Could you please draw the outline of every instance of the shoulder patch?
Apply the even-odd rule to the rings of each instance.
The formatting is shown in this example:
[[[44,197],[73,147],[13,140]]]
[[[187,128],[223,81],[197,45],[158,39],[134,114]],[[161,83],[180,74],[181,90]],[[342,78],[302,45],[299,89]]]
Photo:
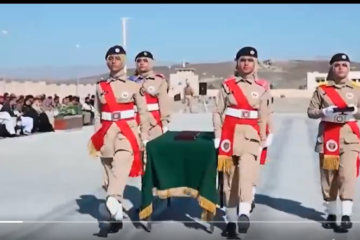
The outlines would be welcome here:
[[[139,94],[142,96],[146,95],[145,94],[145,89],[142,85],[139,90]]]

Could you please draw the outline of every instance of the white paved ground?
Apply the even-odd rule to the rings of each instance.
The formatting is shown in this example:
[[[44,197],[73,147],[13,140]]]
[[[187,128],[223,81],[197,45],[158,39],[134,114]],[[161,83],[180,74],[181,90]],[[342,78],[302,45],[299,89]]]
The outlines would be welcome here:
[[[98,205],[104,197],[104,193],[100,188],[102,171],[100,163],[88,157],[86,150],[86,143],[92,132],[92,127],[80,131],[44,134],[16,139],[0,140],[0,221],[24,221],[24,223],[0,224],[0,239],[75,239],[95,239],[94,233],[98,232],[97,213]],[[324,208],[320,191],[317,156],[313,152],[313,145],[317,128],[316,122],[309,120],[302,114],[281,114],[275,115],[276,131],[274,143],[270,150],[271,161],[262,170],[262,180],[258,189],[257,206],[251,218],[253,222],[249,233],[241,239],[273,240],[290,239],[313,239],[317,240],[346,239],[359,239],[360,226],[357,222],[349,233],[335,233],[331,230],[324,230],[318,221],[322,221]],[[161,221],[155,224],[151,233],[138,229],[129,221],[121,232],[110,236],[109,239],[143,239],[154,240],[162,238],[167,239],[221,239],[221,230],[225,225],[222,220],[222,215],[219,211],[215,232],[211,234],[204,231],[202,226],[207,225],[196,221],[201,213],[194,199],[173,199],[172,207],[160,213],[155,220]],[[180,115],[174,115],[171,130],[211,130],[211,118],[209,114]],[[133,205],[138,206],[140,194],[140,179],[132,179],[127,190],[126,208],[131,209]],[[360,221],[360,202],[356,200],[353,221]],[[131,219],[136,220],[134,211],[129,212]]]

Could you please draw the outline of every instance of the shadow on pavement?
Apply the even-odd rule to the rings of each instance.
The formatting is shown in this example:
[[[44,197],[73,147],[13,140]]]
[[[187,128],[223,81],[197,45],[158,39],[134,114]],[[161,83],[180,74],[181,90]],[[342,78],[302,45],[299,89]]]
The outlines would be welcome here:
[[[105,204],[105,199],[99,199],[93,195],[81,195],[79,199],[76,199],[76,202],[79,208],[77,211],[81,214],[89,215],[95,219],[99,222],[99,228],[101,228],[101,221],[107,221],[107,219],[104,219],[99,212],[99,207],[101,204]],[[124,194],[124,198],[129,200],[132,204],[132,207],[129,209],[124,209],[125,214],[129,217],[131,221],[135,228],[140,228],[143,226],[139,222],[139,220],[137,208],[139,207],[141,198],[141,194],[140,190],[136,187],[127,185]]]
[[[189,197],[179,197],[174,201],[175,198],[171,198],[173,199],[170,207],[156,217],[157,218],[152,220],[156,222],[169,221],[182,222],[185,227],[197,230],[199,229],[204,231],[209,232],[209,228],[204,225],[200,222],[195,221],[194,219],[200,219],[202,211],[198,204],[197,200]],[[227,226],[223,219],[224,213],[221,209],[217,209],[217,213],[214,219],[214,227],[219,229],[222,231]]]
[[[304,219],[315,221],[320,223],[324,221],[325,219],[324,217],[325,213],[320,212],[315,210],[315,209],[302,206],[300,202],[295,201],[288,199],[279,198],[275,198],[265,195],[260,194],[256,194],[255,200],[256,204],[259,204],[267,206],[276,210],[297,216]]]

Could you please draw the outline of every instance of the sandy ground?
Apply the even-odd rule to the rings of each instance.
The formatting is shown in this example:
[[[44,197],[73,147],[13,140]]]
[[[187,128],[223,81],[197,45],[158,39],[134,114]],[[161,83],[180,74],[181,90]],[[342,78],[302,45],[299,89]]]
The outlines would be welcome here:
[[[95,239],[94,233],[98,231],[98,205],[103,201],[105,194],[100,188],[102,173],[101,164],[87,155],[86,144],[93,130],[90,126],[80,131],[41,134],[22,138],[1,140],[0,152],[1,156],[0,180],[1,190],[0,221],[21,221],[21,223],[0,223],[0,239],[6,239],[85,239]],[[360,228],[358,223],[360,219],[359,198],[356,198],[354,210],[354,227],[349,233],[336,233],[331,230],[324,230],[320,223],[325,215],[319,182],[319,170],[317,156],[313,151],[317,122],[307,119],[304,113],[275,113],[275,121],[277,126],[273,145],[269,152],[271,161],[262,169],[261,180],[256,198],[257,206],[251,217],[252,225],[247,235],[240,237],[250,240],[312,239],[321,240],[343,239],[347,240],[358,239]],[[109,237],[109,239],[142,239],[155,240],[160,238],[169,239],[179,239],[195,238],[213,240],[221,239],[221,229],[225,226],[223,214],[219,209],[215,231],[212,235],[202,229],[208,224],[199,221],[200,211],[195,200],[173,198],[171,207],[166,210],[163,203],[158,203],[153,231],[149,233],[135,227],[137,219],[135,213],[130,211],[126,224],[122,231]],[[170,130],[202,130],[211,131],[211,114],[174,114]],[[126,195],[125,209],[139,206],[140,190],[140,178],[129,179]]]

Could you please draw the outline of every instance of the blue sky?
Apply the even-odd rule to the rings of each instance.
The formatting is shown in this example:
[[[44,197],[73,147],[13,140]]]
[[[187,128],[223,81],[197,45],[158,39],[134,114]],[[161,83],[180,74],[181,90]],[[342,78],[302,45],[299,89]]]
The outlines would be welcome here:
[[[128,51],[131,62],[136,53],[143,50],[151,50],[157,59],[162,61],[179,62],[184,59],[190,62],[208,62],[233,60],[237,50],[246,45],[252,45],[258,49],[260,58],[289,59],[313,58],[317,56],[328,56],[340,51],[346,52],[355,60],[360,60],[360,23],[359,19],[360,5],[354,4],[324,5],[296,4],[271,5],[261,4],[210,5],[168,4],[113,4],[82,5],[58,4],[2,5],[0,9],[0,30],[8,30],[7,36],[0,34],[0,67],[37,66],[99,65],[104,64],[104,55],[109,46],[121,43],[121,17],[131,17],[128,24]],[[80,49],[76,49],[76,44],[81,44]]]

